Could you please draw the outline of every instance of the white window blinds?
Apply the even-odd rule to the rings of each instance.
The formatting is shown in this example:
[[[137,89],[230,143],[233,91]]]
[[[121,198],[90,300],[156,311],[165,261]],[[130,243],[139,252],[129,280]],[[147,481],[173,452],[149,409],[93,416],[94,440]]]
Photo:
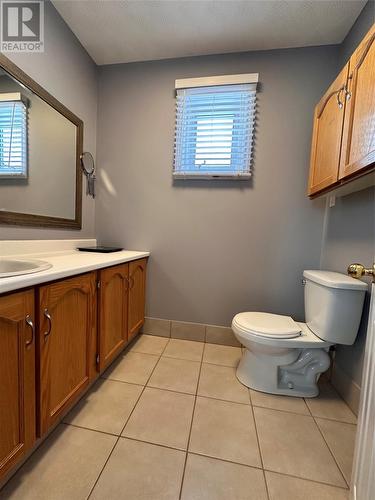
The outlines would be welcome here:
[[[254,126],[256,105],[256,84],[246,84],[222,85],[177,89],[176,104],[176,123],[174,165],[173,177],[189,178],[234,177],[245,179],[250,177]]]
[[[24,103],[20,100],[11,100],[7,101],[0,101],[0,178],[23,178],[27,177],[27,109]]]

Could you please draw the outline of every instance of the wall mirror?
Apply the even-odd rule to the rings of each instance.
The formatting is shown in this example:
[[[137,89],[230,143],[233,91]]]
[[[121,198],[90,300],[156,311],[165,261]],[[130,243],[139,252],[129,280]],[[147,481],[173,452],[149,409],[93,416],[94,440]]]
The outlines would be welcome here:
[[[83,122],[1,53],[0,56],[0,224],[81,229],[82,197],[82,178],[80,159],[82,152]]]

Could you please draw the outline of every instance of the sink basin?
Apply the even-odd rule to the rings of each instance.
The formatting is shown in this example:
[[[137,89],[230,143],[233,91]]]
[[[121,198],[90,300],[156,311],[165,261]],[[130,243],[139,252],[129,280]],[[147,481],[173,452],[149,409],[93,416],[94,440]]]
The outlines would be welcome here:
[[[0,259],[0,278],[15,276],[33,273],[43,271],[52,267],[52,264],[42,260],[27,259],[6,259],[8,258]]]

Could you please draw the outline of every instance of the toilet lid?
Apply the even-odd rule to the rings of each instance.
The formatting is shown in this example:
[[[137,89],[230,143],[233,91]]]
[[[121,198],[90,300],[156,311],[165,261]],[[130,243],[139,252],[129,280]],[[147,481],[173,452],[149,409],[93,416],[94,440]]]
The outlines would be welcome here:
[[[246,312],[235,315],[233,322],[237,327],[245,332],[247,331],[260,336],[275,338],[293,338],[298,337],[301,333],[301,328],[291,317],[287,316],[273,314],[260,312]]]

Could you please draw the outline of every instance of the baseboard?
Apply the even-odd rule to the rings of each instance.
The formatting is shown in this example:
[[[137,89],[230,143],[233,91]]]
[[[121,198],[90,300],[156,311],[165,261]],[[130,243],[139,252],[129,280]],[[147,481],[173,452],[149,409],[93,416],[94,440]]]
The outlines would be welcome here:
[[[341,368],[337,363],[334,363],[332,370],[331,383],[337,391],[356,415],[358,415],[361,389]]]
[[[155,318],[146,317],[142,332],[146,334],[166,337],[186,340],[190,340],[202,342],[239,347],[241,345],[237,340],[232,332],[231,328],[222,326],[204,324],[198,323],[177,321]]]

